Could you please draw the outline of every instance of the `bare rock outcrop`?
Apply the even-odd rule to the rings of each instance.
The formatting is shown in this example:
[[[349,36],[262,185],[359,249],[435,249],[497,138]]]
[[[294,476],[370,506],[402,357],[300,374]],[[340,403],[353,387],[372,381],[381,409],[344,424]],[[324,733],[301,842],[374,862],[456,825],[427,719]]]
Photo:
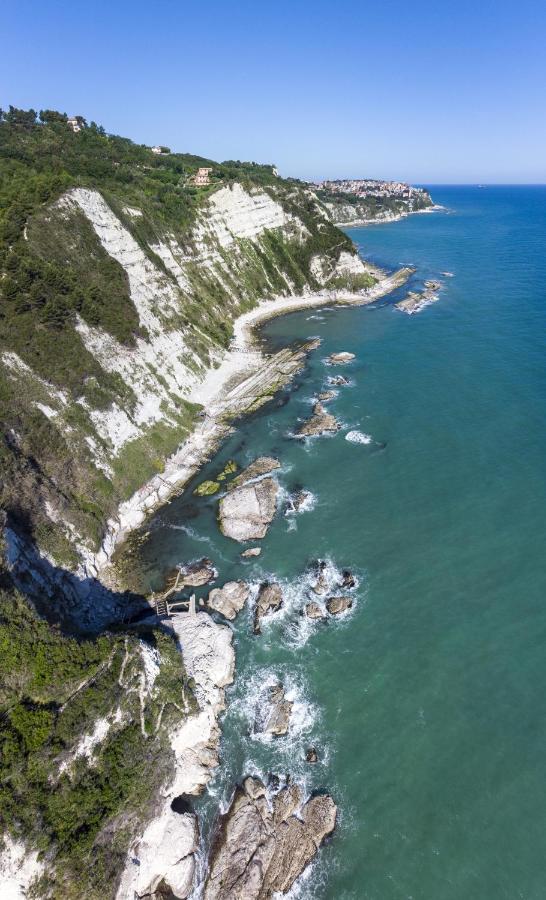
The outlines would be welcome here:
[[[257,598],[254,616],[254,634],[261,634],[261,622],[262,618],[278,610],[282,606],[283,598],[282,589],[278,583],[265,583],[261,585]]]
[[[328,362],[332,365],[345,364],[351,361],[355,358],[355,354],[345,351],[337,352],[330,354],[328,358]]]
[[[305,422],[301,425],[296,433],[296,437],[305,437],[318,435],[330,432],[332,433],[339,430],[340,424],[333,415],[327,412],[320,400],[315,405],[313,409],[313,415]]]
[[[293,701],[287,700],[283,686],[280,682],[268,688],[267,692],[267,696],[264,703],[260,703],[256,715],[254,727],[254,732],[269,734],[276,736],[280,736],[284,735],[288,732],[293,705]]]
[[[338,615],[346,611],[352,607],[353,603],[352,598],[345,596],[335,596],[333,597],[329,597],[326,601],[326,607],[330,615]]]
[[[241,558],[249,558],[258,557],[261,553],[261,547],[253,547],[249,548],[241,553]]]
[[[276,459],[261,457],[256,460],[231,482],[225,496],[221,498],[219,505],[219,523],[223,534],[237,541],[256,540],[264,537],[275,514],[277,505],[278,487],[277,481],[268,474],[281,466]]]
[[[306,604],[305,609],[305,614],[309,619],[317,620],[324,619],[326,615],[322,607],[315,601],[311,601]]]
[[[214,588],[209,594],[207,603],[208,607],[217,611],[230,620],[235,619],[236,615],[242,610],[250,592],[249,586],[243,581],[227,582],[222,588]]]
[[[335,829],[337,808],[329,795],[317,795],[304,802],[300,788],[293,783],[279,791],[269,802],[262,782],[256,778],[248,778],[236,790],[230,809],[221,820],[216,841],[211,854],[209,871],[204,892],[204,900],[268,900],[276,893],[285,894],[315,856],[323,841]]]

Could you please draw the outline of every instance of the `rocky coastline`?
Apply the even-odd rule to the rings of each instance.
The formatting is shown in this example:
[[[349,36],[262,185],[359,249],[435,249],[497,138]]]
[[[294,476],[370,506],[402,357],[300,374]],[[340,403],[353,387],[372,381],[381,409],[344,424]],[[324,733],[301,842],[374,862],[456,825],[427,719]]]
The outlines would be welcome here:
[[[268,320],[290,312],[327,305],[351,306],[371,304],[404,285],[415,270],[409,265],[389,274],[377,268],[366,266],[378,276],[374,286],[359,291],[329,290],[265,301],[235,320],[232,344],[218,367],[210,370],[202,382],[194,388],[190,396],[191,402],[201,403],[206,411],[191,435],[166,462],[163,472],[155,476],[118,509],[116,516],[110,520],[99,551],[95,555],[85,551],[85,563],[80,574],[85,578],[100,578],[101,582],[112,587],[119,586],[112,560],[115,553],[132,532],[140,528],[151,514],[179,493],[213,455],[230,431],[233,420],[258,408],[289,382],[304,365],[308,354],[317,348],[319,341],[308,341],[293,349],[286,348],[274,354],[267,354],[259,345],[257,329]]]

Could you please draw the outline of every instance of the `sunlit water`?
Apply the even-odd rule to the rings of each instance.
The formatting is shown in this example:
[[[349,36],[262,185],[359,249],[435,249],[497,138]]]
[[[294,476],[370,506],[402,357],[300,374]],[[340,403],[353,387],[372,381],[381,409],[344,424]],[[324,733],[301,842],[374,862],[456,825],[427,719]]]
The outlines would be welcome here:
[[[390,268],[406,263],[417,265],[416,284],[449,270],[438,303],[411,318],[394,309],[390,299],[371,308],[319,310],[291,315],[270,323],[263,334],[273,348],[317,334],[324,341],[290,391],[242,424],[186,494],[158,514],[142,552],[148,585],[158,586],[170,565],[200,556],[211,556],[219,570],[218,584],[233,578],[282,580],[287,603],[256,638],[250,608],[235,623],[237,680],[229,691],[220,769],[207,796],[198,801],[207,831],[219,804],[226,803],[235,782],[245,773],[292,773],[310,790],[327,787],[340,805],[339,828],[295,893],[303,898],[365,898],[371,900],[491,900],[546,897],[546,578],[544,562],[546,531],[546,188],[435,188],[432,194],[449,212],[416,216],[398,223],[349,231],[364,256]],[[216,523],[217,499],[190,496],[196,482],[213,475],[231,457],[243,466],[260,454],[277,455],[283,466],[278,480],[285,491],[304,486],[315,495],[308,512],[274,519],[259,559],[240,561],[240,546],[220,535]],[[308,589],[307,565],[317,557],[354,570],[360,579],[353,611],[338,621],[313,625],[299,615]],[[332,372],[323,358],[335,349],[355,352],[356,361],[342,370],[352,381],[328,407],[344,424],[338,435],[303,444],[288,437],[301,417],[309,416],[311,399]],[[253,734],[254,703],[265,682],[279,676],[295,702],[291,735],[267,741]],[[305,750],[314,745],[320,754],[318,766],[305,763]],[[369,442],[345,439],[350,431],[371,437]]]

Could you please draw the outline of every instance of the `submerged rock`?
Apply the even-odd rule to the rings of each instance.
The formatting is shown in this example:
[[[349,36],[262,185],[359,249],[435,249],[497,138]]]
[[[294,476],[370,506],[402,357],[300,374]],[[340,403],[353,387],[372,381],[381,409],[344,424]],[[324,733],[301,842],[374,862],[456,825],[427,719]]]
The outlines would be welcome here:
[[[287,700],[285,694],[283,684],[279,683],[268,689],[266,701],[258,710],[255,720],[254,728],[255,732],[270,734],[277,736],[281,736],[286,734],[288,730],[290,722],[290,718],[293,706],[293,701]]]
[[[328,362],[333,365],[342,364],[348,363],[355,358],[355,354],[345,351],[330,354],[328,358]]]
[[[207,496],[212,495],[220,489],[220,485],[218,481],[206,480],[198,485],[194,490],[193,493],[198,496]]]
[[[255,461],[229,484],[227,493],[219,502],[219,518],[220,528],[223,534],[237,541],[255,540],[264,537],[276,511],[278,490],[278,485],[275,479],[266,476],[272,471],[280,467],[280,463],[273,458],[262,457]]]
[[[263,783],[258,778],[247,778],[236,791],[229,810],[221,819],[218,833],[209,862],[209,871],[204,892],[204,900],[269,900],[276,892],[287,893],[315,855],[322,842],[335,829],[337,809],[332,798],[327,794],[315,796],[303,803],[302,791],[295,783],[284,788],[274,796],[271,805],[267,800]]]
[[[326,411],[321,402],[317,402],[314,407],[312,417],[301,425],[296,433],[296,437],[304,437],[318,435],[329,432],[335,432],[339,430],[340,424],[335,417]]]
[[[258,557],[262,551],[260,547],[252,547],[254,548],[249,548],[241,553],[241,558],[247,558]]]
[[[326,608],[331,615],[337,615],[347,611],[347,610],[351,608],[353,603],[352,598],[345,596],[341,596],[337,597],[331,597],[326,600]]]
[[[207,603],[210,608],[215,610],[223,615],[229,620],[233,620],[243,607],[249,595],[250,590],[248,585],[243,581],[227,582],[222,588],[215,588],[209,594]]]
[[[349,384],[349,380],[340,374],[336,376],[332,376],[328,377],[328,383],[335,386],[345,386]]]
[[[254,634],[261,634],[261,622],[262,618],[278,610],[282,606],[283,598],[282,589],[278,583],[264,583],[260,588],[257,599],[254,617]]]

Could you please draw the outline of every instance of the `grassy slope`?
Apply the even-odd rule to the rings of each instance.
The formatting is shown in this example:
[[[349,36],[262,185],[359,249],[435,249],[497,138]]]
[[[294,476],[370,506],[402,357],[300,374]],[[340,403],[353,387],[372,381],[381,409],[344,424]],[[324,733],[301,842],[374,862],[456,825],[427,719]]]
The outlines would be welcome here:
[[[63,565],[73,566],[77,560],[69,537],[43,514],[48,500],[97,548],[105,522],[119,503],[156,472],[192,426],[196,409],[179,398],[176,424],[159,423],[148,436],[131,442],[114,462],[115,475],[111,480],[96,468],[86,439],[98,440],[92,421],[78,399],[102,410],[113,401],[130,410],[135,398],[119,377],[106,373],[86,348],[74,326],[76,314],[130,347],[141,332],[123,269],[105,253],[84,215],[73,213],[67,218],[55,213],[54,202],[70,187],[85,186],[97,188],[156,265],[162,266],[148,246],[166,233],[174,234],[179,244],[190,248],[190,234],[199,208],[216,187],[237,181],[249,187],[261,186],[305,222],[310,234],[308,241],[284,240],[271,231],[258,242],[241,242],[242,265],[226,255],[227,274],[222,275],[237,291],[237,305],[214,273],[190,266],[191,290],[181,303],[175,326],[184,327],[189,347],[207,364],[211,346],[227,346],[232,328],[226,309],[235,315],[274,292],[289,292],[289,281],[298,289],[314,281],[309,273],[310,258],[319,251],[335,260],[351,243],[333,226],[320,225],[315,203],[298,185],[275,178],[271,166],[234,162],[219,164],[188,154],[157,155],[127,139],[105,133],[94,124],[74,135],[59,115],[50,113],[41,124],[31,113],[14,109],[0,117],[0,350],[12,350],[43,379],[66,392],[71,405],[61,427],[33,405],[45,390],[30,379],[16,386],[0,369],[0,499],[15,520]],[[212,186],[196,189],[188,180],[201,164],[212,166]],[[127,214],[124,207],[134,207],[144,212],[138,219]]]

